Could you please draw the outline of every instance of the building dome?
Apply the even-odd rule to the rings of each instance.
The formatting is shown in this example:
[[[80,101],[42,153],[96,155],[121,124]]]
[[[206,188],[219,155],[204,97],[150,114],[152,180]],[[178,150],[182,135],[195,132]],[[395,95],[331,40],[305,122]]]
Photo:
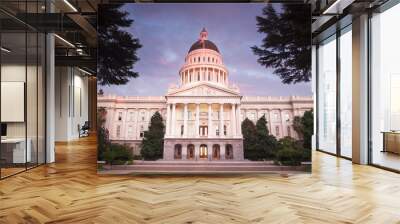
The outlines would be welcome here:
[[[200,37],[199,40],[194,43],[190,48],[188,52],[189,53],[195,50],[200,49],[208,49],[213,50],[219,53],[219,51],[217,47],[213,42],[208,40],[208,33],[204,27],[200,33]]]
[[[217,47],[212,41],[206,40],[198,40],[191,46],[188,52],[189,54],[192,51],[199,49],[208,49],[213,50],[219,53],[219,51]]]

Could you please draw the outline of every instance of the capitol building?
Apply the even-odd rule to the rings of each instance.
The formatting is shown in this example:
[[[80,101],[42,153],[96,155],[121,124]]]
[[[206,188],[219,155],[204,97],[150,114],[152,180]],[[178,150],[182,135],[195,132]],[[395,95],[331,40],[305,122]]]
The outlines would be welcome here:
[[[166,127],[164,141],[164,147],[163,160],[191,160],[195,161],[202,160],[214,161],[219,160],[244,160],[241,124],[245,117],[255,122],[261,117],[265,115],[270,133],[279,138],[287,136],[298,138],[297,134],[292,127],[292,121],[295,116],[301,116],[304,112],[313,108],[313,97],[295,96],[283,97],[261,96],[242,96],[239,87],[230,83],[228,68],[224,64],[222,56],[217,46],[209,40],[207,31],[203,29],[198,40],[191,46],[184,60],[184,64],[179,71],[179,84],[171,86],[167,91],[165,96],[116,96],[110,95],[98,96],[98,107],[103,107],[107,111],[105,126],[109,131],[109,137],[112,142],[132,145],[135,154],[140,154],[140,145],[145,132],[148,128],[152,115],[158,111],[163,117]]]

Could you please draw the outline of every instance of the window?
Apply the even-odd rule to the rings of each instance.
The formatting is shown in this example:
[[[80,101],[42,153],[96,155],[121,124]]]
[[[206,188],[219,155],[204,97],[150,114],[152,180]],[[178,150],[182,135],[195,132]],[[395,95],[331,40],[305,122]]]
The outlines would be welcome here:
[[[285,113],[285,118],[283,119],[287,122],[290,122],[290,117],[289,113]]]
[[[214,58],[212,58],[212,62],[214,62]]]
[[[184,125],[181,125],[181,137],[184,133]]]
[[[198,62],[200,62],[200,57],[198,57]]]
[[[400,33],[398,29],[398,24],[400,20],[400,3],[381,13],[375,14],[371,19],[371,36],[372,45],[371,64],[372,68],[370,84],[371,85],[370,102],[371,107],[370,116],[371,123],[370,128],[372,144],[372,163],[400,171],[400,155],[398,150],[400,149],[400,102],[399,98],[400,94],[400,64],[398,59],[398,55],[400,51],[399,38],[400,40]]]
[[[200,81],[200,73],[198,71],[198,79],[196,80]]]
[[[347,157],[352,158],[352,40],[351,25],[349,31],[344,31],[340,38],[340,102],[340,126],[341,144],[340,149],[341,155]]]
[[[291,128],[289,125],[287,128],[287,136],[291,137]]]
[[[216,134],[216,136],[219,136],[219,127],[217,126],[215,126]]]
[[[133,128],[132,125],[129,125],[128,128],[128,137],[131,137],[133,132]]]
[[[336,90],[336,74],[337,76],[336,67],[336,37],[335,35],[319,45],[318,52],[318,82],[318,112],[319,124],[318,128],[319,134],[318,132],[319,140],[318,138],[319,149],[332,153],[336,153]]]
[[[141,114],[141,120],[144,121],[145,121],[145,111],[142,111]]]
[[[196,58],[194,58],[194,62],[196,62]]]
[[[224,125],[224,134],[226,137],[227,133],[227,127],[228,126]]]
[[[208,57],[208,62],[210,62],[210,57]]]
[[[121,126],[119,125],[117,125],[116,130],[116,137],[119,138],[121,133]]]
[[[279,121],[279,114],[278,113],[274,113],[274,121]]]
[[[140,128],[140,137],[143,138],[144,136],[144,129],[142,125]]]
[[[279,126],[276,126],[275,130],[277,138],[278,136],[279,138],[280,134]]]
[[[119,112],[118,115],[118,121],[121,121],[122,119],[122,112]]]
[[[203,62],[205,62],[205,57],[203,57]]]

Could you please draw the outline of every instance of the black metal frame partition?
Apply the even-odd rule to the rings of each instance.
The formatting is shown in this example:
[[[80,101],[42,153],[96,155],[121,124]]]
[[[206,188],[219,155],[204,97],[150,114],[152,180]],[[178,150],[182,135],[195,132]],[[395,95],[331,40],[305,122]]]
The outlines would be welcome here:
[[[353,159],[342,155],[341,150],[341,119],[340,115],[341,109],[340,105],[341,101],[340,93],[341,93],[340,85],[341,77],[340,39],[340,37],[346,32],[341,32],[349,28],[352,24],[350,23],[341,28],[337,27],[336,32],[319,41],[316,46],[315,50],[316,58],[316,105],[317,103],[316,110],[316,150],[321,152],[342,158],[349,160]],[[331,41],[336,41],[336,62],[335,60],[336,66],[336,153],[329,152],[322,149],[320,149],[319,138],[320,134],[319,125],[320,120],[319,117],[319,99],[320,101],[319,93],[320,89],[319,80],[320,73],[319,75],[319,47],[321,43],[327,40],[333,36],[335,36],[334,40]]]
[[[38,30],[32,27],[25,23],[24,23],[24,31],[20,33],[25,34],[25,73],[24,96],[24,102],[25,144],[25,168],[22,170],[3,177],[2,168],[0,165],[0,180],[13,176],[26,171],[37,167],[47,163],[47,115],[46,111],[47,105],[47,33]],[[36,35],[36,47],[35,45],[36,53],[36,113],[36,161],[34,165],[28,167],[28,155],[27,151],[28,143],[28,126],[27,122],[28,120],[27,103],[27,99],[28,65],[28,29],[32,30]],[[42,156],[43,161],[41,164],[39,161],[39,67],[39,34],[44,34],[43,37],[42,42],[44,50],[42,48],[42,59],[44,62],[42,65],[42,84],[44,84],[43,89],[42,96],[42,107],[44,115],[41,117],[43,124],[43,141],[42,150],[43,154]],[[0,52],[0,83],[1,81],[1,70],[3,60],[2,59],[2,55]],[[2,40],[2,36],[3,32],[0,31],[0,46],[3,46]],[[39,5],[39,1],[37,0],[36,3],[36,10],[38,13]],[[1,143],[0,145],[0,159],[2,150]],[[25,4],[25,10],[27,13],[27,4]],[[0,117],[0,123],[2,123],[1,120],[1,114]],[[0,92],[0,100],[1,98],[1,90]],[[2,10],[3,13],[7,11]],[[0,29],[2,25],[0,22]],[[22,2],[27,3],[28,1]],[[47,6],[46,9],[47,12]],[[0,107],[1,110],[1,104]]]

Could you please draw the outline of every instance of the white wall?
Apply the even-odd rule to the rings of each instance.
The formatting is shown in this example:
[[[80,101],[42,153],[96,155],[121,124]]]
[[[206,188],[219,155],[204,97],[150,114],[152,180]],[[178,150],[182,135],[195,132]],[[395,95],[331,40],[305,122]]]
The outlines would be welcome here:
[[[56,88],[55,95],[55,127],[56,125],[55,138],[56,141],[67,141],[79,138],[78,125],[82,126],[85,121],[88,121],[88,78],[81,72],[78,69],[70,67],[56,67],[56,80],[55,84]]]

